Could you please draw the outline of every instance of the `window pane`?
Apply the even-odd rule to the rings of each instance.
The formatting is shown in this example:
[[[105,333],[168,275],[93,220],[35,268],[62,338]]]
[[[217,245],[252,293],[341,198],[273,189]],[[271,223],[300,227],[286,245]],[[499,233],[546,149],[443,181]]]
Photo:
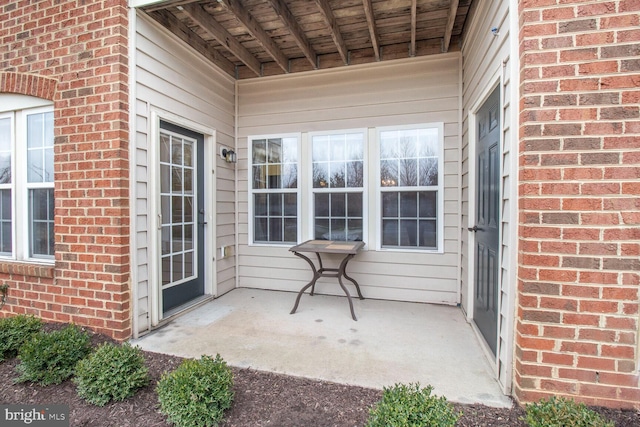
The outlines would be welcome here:
[[[434,220],[423,220],[419,222],[420,231],[419,229],[420,243],[419,243],[421,247],[425,247],[436,248],[437,244],[436,221]]]
[[[399,176],[399,186],[417,186],[418,182],[417,163],[417,159],[402,159],[399,164],[400,165]]]
[[[362,193],[347,193],[347,215],[350,217],[363,217],[363,198]]]
[[[346,134],[346,160],[362,160],[364,156],[363,149],[364,137],[362,133],[355,134]]]
[[[381,183],[381,187],[388,187],[397,186],[399,181],[398,174],[398,161],[394,160],[389,161],[381,161],[380,169]]]
[[[282,188],[282,166],[278,164],[279,165],[271,165],[271,164],[267,166],[267,171],[268,175],[267,180],[267,185],[269,189],[278,189]]]
[[[282,188],[297,188],[297,164],[289,164],[283,166],[283,172],[284,170],[282,181]]]
[[[287,216],[297,217],[297,194],[293,193],[285,193],[284,196],[284,215]]]
[[[313,169],[313,188],[326,188],[328,185],[328,173],[329,163],[314,163],[312,167]]]
[[[400,195],[400,217],[411,217],[415,218],[417,215],[417,193],[411,192],[401,192]]]
[[[11,136],[11,118],[0,119],[0,184],[11,183],[11,161],[12,157]]]
[[[283,237],[282,220],[281,218],[269,218],[269,241],[274,242],[279,242],[283,241]]]
[[[276,163],[281,163],[282,159],[282,139],[269,139],[267,146],[267,162],[271,164]]]
[[[259,242],[268,242],[267,229],[267,218],[261,217],[263,218],[256,218],[254,222],[254,241]]]
[[[394,159],[399,158],[398,141],[396,137],[397,132],[393,131],[388,131],[380,133],[380,155],[381,159]]]
[[[346,217],[346,206],[345,202],[346,194],[344,193],[333,193],[330,198],[331,214],[332,217]]]
[[[182,150],[183,146],[181,138],[172,137],[171,146],[171,152],[172,154],[171,159],[171,163],[178,165],[182,165],[183,161],[183,154]]]
[[[330,188],[344,188],[346,183],[345,174],[346,176],[345,169],[345,163],[339,163],[334,162],[329,164],[330,172]]]
[[[329,136],[314,136],[312,142],[313,146],[312,151],[312,161],[314,162],[329,161]]]
[[[253,140],[252,159],[252,164],[256,165],[259,164],[266,164],[266,140]]]
[[[315,193],[315,217],[329,217],[329,200],[330,196],[329,193]]]
[[[343,161],[345,158],[345,144],[343,135],[332,135],[330,138],[330,160],[335,161]]]
[[[351,188],[356,187],[363,187],[363,180],[364,176],[363,163],[361,160],[356,162],[349,162],[346,164],[347,170],[347,181],[346,186]]]
[[[317,219],[316,217],[315,224],[315,228],[314,239],[320,239],[329,240],[329,219]]]
[[[404,220],[404,219],[400,221],[400,246],[409,246],[407,247],[417,246],[417,220]]]
[[[283,211],[282,210],[283,203],[282,202],[282,194],[270,194],[268,198],[269,202],[268,201],[269,211],[269,216],[281,216]]]
[[[437,158],[428,158],[424,159],[419,159],[419,175],[420,173],[419,182],[419,186],[433,186],[438,185],[438,165]]]
[[[437,214],[437,191],[432,191],[430,192],[419,192],[419,214],[420,218],[435,218]]]
[[[167,165],[161,165],[160,168],[160,180],[161,186],[160,191],[163,193],[169,193],[170,191],[170,179],[171,181],[170,167]]]
[[[38,257],[43,256],[49,257],[54,255],[54,219],[51,214],[53,211],[52,205],[54,204],[53,189],[34,189],[29,191],[29,217],[30,221],[29,234],[30,232],[29,240],[30,244],[29,251],[30,256]]]
[[[11,197],[11,189],[0,190],[0,252],[7,254],[12,254],[12,211],[11,206],[12,202]]]
[[[399,214],[398,205],[398,201],[399,193],[395,192],[386,192],[382,194],[382,211],[383,217],[397,217]]]
[[[253,166],[253,184],[252,188],[257,189],[263,189],[267,188],[266,183],[266,166]]]
[[[361,241],[363,238],[363,220],[356,220],[348,219],[347,224],[348,234],[346,240],[356,240]]]
[[[383,220],[382,241],[382,246],[398,246],[398,220]]]
[[[255,194],[254,197],[254,215],[261,216],[266,216],[267,214],[267,194]]]
[[[160,138],[160,162],[165,163],[169,163],[170,161],[170,136],[164,133],[161,133]]]
[[[294,218],[285,218],[284,221],[285,227],[285,231],[284,240],[287,242],[297,242],[297,220]]]
[[[282,140],[283,148],[283,163],[297,163],[298,155],[298,149],[297,138],[285,138]]]
[[[346,219],[332,219],[330,224],[331,232],[330,240],[346,240],[346,232],[347,234],[346,225]]]

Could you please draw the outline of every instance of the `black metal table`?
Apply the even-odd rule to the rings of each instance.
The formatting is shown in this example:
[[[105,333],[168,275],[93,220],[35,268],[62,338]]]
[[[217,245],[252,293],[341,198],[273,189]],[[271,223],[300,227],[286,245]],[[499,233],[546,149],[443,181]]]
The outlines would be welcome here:
[[[346,267],[349,261],[364,247],[365,243],[361,241],[340,241],[310,240],[289,248],[289,250],[299,257],[305,260],[311,267],[313,274],[311,281],[300,290],[298,294],[293,308],[290,314],[295,314],[302,295],[310,286],[311,288],[310,296],[314,295],[315,284],[318,279],[322,277],[332,277],[337,278],[340,285],[347,297],[351,313],[353,319],[357,321],[349,291],[342,282],[342,276],[354,284],[360,299],[364,299],[357,282],[346,274]],[[323,266],[321,254],[338,254],[344,256],[338,268],[327,268]],[[302,253],[315,253],[318,259],[318,269],[312,260]]]

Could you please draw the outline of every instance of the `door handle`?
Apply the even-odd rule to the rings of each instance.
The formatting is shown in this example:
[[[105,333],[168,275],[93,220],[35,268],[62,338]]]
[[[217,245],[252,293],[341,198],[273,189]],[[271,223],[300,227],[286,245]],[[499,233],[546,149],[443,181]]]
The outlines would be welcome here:
[[[474,227],[470,227],[469,226],[468,231],[473,232],[479,231],[483,231],[483,229],[478,227],[477,225],[472,226]]]

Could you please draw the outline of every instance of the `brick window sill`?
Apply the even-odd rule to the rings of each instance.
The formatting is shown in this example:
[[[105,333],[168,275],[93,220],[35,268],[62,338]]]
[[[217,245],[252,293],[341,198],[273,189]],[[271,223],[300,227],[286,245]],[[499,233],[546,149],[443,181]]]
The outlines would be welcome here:
[[[49,264],[33,262],[6,261],[0,260],[0,274],[22,275],[25,276],[45,278],[53,278],[55,266],[53,264]]]

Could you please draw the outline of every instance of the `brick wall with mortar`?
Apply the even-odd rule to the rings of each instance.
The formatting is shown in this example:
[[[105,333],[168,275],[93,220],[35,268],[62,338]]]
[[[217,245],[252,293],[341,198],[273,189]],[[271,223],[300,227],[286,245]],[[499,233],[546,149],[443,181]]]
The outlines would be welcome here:
[[[638,336],[640,246],[640,0],[519,0],[521,73],[519,146],[520,178],[519,253],[514,392],[520,401],[531,401],[554,394],[566,395],[591,404],[621,407],[640,407]]]
[[[129,206],[127,0],[86,1],[50,0],[37,1],[19,0],[0,4],[0,93],[16,93],[49,99],[54,102],[55,234],[55,265],[0,261],[0,281],[10,285],[8,302],[0,312],[0,316],[30,312],[49,321],[74,322],[123,340],[131,335],[129,235]]]

